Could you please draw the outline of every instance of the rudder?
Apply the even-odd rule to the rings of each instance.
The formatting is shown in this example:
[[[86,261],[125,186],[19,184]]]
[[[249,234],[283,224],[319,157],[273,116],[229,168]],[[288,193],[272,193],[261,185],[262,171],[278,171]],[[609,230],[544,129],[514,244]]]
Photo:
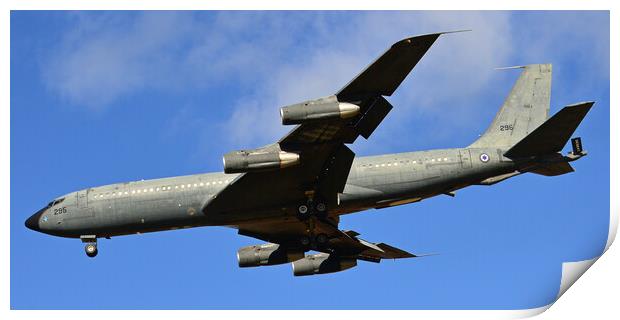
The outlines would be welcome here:
[[[552,64],[535,64],[513,68],[523,68],[522,72],[492,123],[481,137],[468,147],[472,148],[480,148],[489,147],[508,148],[513,146],[547,120],[549,112],[552,69]]]

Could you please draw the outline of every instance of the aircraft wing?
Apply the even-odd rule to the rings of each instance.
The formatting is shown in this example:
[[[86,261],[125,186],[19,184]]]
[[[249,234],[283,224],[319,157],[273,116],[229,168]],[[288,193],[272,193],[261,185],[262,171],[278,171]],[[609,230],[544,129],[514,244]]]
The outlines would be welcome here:
[[[367,139],[393,107],[383,96],[392,94],[399,85],[441,34],[437,33],[404,39],[394,44],[381,56],[335,95],[324,99],[324,101],[339,103],[345,102],[359,106],[359,111],[354,117],[344,119],[339,117],[315,121],[305,121],[298,125],[278,142],[265,148],[271,150],[275,149],[282,152],[291,152],[300,156],[299,165],[271,171],[255,171],[242,173],[225,188],[205,201],[202,211],[206,214],[214,214],[239,213],[249,209],[261,211],[286,210],[291,206],[296,206],[303,202],[311,192],[312,197],[319,196],[329,205],[335,206],[338,202],[337,195],[343,191],[355,154],[344,144],[353,143],[360,135]]]
[[[370,65],[336,94],[340,101],[354,100],[357,98],[371,94],[376,95],[391,96],[397,88],[442,33],[435,33],[433,34],[423,35],[404,39],[394,44],[382,55]]]
[[[307,235],[307,231],[310,223],[314,223],[314,229],[316,233],[323,233],[327,235],[329,240],[325,245],[316,248],[317,251],[374,262],[378,262],[382,259],[394,259],[415,257],[417,256],[408,252],[391,246],[384,243],[372,243],[359,238],[359,233],[352,231],[342,231],[337,228],[337,223],[330,219],[323,219],[319,220],[311,220],[303,222],[297,220],[281,221],[276,221],[261,223],[255,223],[239,226],[239,234],[249,236],[269,242],[279,244],[286,247],[295,248],[300,246],[300,238]]]

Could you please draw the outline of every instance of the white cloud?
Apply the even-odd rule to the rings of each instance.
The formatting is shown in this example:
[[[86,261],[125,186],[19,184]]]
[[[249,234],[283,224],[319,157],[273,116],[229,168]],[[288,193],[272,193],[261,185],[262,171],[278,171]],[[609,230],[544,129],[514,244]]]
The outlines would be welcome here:
[[[44,80],[48,88],[71,103],[94,108],[107,106],[119,98],[148,88],[165,89],[174,84],[170,76],[175,69],[176,38],[183,38],[185,33],[194,30],[193,22],[176,13],[127,15],[127,13],[95,15],[88,13],[74,15],[75,23],[73,28],[66,34],[57,48],[52,49],[42,67]]]
[[[290,128],[281,126],[277,110],[281,106],[335,93],[392,43],[409,35],[473,28],[472,32],[442,36],[390,100],[396,106],[384,124],[373,136],[373,148],[389,148],[402,144],[402,139],[393,139],[394,136],[411,138],[415,131],[410,127],[435,120],[442,125],[432,127],[433,133],[429,139],[441,142],[458,132],[480,126],[480,113],[495,113],[488,105],[476,103],[491,94],[501,100],[511,88],[496,85],[500,77],[494,67],[526,63],[548,62],[538,60],[569,36],[579,41],[592,37],[602,26],[586,26],[592,19],[578,20],[579,14],[575,15],[573,24],[559,24],[542,13],[541,29],[513,25],[511,12],[438,11],[422,12],[254,12],[203,13],[167,12],[79,14],[74,17],[74,25],[43,65],[45,83],[50,89],[73,104],[96,108],[113,105],[118,99],[148,90],[183,94],[223,83],[235,83],[242,89],[231,107],[223,106],[230,116],[222,125],[202,130],[217,130],[217,135],[228,137],[228,143],[237,147],[253,147],[273,142]],[[535,39],[529,48],[518,47],[515,43],[521,36]],[[592,55],[608,58],[608,46],[602,45]],[[358,148],[368,151],[371,147],[362,143]],[[580,33],[574,34],[575,25],[582,25]]]
[[[331,35],[326,42],[307,48],[304,52],[305,59],[291,62],[283,61],[270,67],[270,73],[251,96],[253,112],[242,112],[248,104],[242,103],[235,107],[234,116],[229,119],[228,127],[233,128],[234,144],[258,145],[267,143],[279,137],[280,131],[271,127],[279,124],[276,111],[278,107],[317,97],[333,94],[356,75],[394,42],[415,34],[474,28],[475,32],[442,36],[414,71],[414,80],[408,79],[390,100],[398,108],[395,126],[392,130],[383,130],[384,136],[378,131],[373,141],[388,144],[394,134],[401,134],[408,129],[403,124],[413,116],[429,113],[452,115],[465,112],[456,109],[463,106],[446,103],[458,99],[467,99],[484,91],[489,85],[494,66],[503,65],[511,52],[510,41],[507,36],[509,29],[508,14],[462,13],[454,12],[410,13],[361,13],[342,27],[332,24]],[[253,121],[252,134],[240,134],[235,131],[245,131],[246,127],[234,125],[251,122],[253,118],[261,121]],[[315,30],[326,28],[324,22],[309,26]]]

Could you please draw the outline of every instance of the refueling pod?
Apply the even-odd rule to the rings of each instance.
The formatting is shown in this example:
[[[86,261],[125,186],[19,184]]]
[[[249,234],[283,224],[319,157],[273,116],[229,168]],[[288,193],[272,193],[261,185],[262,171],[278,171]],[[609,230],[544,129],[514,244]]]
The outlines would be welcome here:
[[[309,255],[302,259],[293,262],[292,264],[294,276],[305,276],[310,275],[332,273],[346,270],[355,267],[357,264],[357,259],[347,257],[331,256],[326,253],[317,253],[319,254]]]
[[[346,102],[339,102],[334,94],[331,96],[283,107],[280,110],[281,119],[283,125],[299,124],[310,121],[336,119],[346,119],[354,117],[358,115],[360,111],[360,106]]]
[[[299,164],[300,160],[299,154],[287,152],[272,148],[261,148],[253,150],[243,150],[230,152],[224,155],[223,159],[224,173],[240,173],[254,171],[261,171],[281,169]]]
[[[272,265],[282,264],[298,260],[304,258],[304,250],[287,249],[277,244],[269,243],[264,243],[266,244],[244,247],[238,250],[237,256],[239,267],[252,267]]]

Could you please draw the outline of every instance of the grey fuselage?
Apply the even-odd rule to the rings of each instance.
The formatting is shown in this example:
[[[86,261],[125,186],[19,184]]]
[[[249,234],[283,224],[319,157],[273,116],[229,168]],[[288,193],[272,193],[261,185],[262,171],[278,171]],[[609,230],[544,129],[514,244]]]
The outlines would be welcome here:
[[[90,188],[67,194],[57,199],[31,217],[26,224],[38,231],[57,236],[70,237],[90,236],[105,237],[204,226],[226,226],[235,227],[248,223],[295,217],[295,207],[291,206],[286,210],[282,210],[283,204],[272,210],[258,212],[250,209],[239,212],[229,212],[225,214],[212,214],[201,211],[206,200],[232,182],[240,174],[206,173],[202,174],[113,184]],[[452,191],[474,184],[478,184],[485,179],[511,173],[517,169],[517,164],[503,155],[503,150],[496,148],[455,148],[361,157],[356,158],[351,168],[344,191],[339,197],[339,206],[329,209],[329,215],[335,217],[372,208],[381,208],[414,202],[440,194],[448,194]],[[246,192],[269,192],[264,190],[249,190]]]

